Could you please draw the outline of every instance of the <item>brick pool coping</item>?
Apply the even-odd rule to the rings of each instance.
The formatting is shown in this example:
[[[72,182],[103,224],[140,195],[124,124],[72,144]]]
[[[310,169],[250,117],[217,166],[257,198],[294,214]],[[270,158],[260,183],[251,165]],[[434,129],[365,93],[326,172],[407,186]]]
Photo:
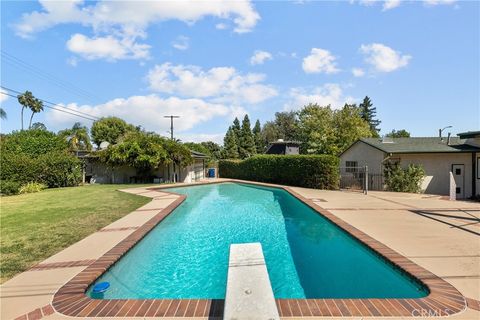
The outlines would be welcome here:
[[[427,297],[415,299],[275,299],[281,317],[344,316],[366,317],[399,316],[448,316],[463,311],[466,307],[466,301],[460,292],[447,282],[354,227],[312,201],[297,193],[289,187],[249,181],[226,179],[221,181],[187,184],[183,186],[191,186],[215,183],[236,182],[283,189],[335,224],[388,261],[424,284],[431,291]],[[186,199],[185,195],[174,194],[179,197],[102,256],[66,283],[54,294],[52,305],[57,312],[68,316],[82,317],[200,317],[219,318],[223,317],[224,299],[122,299],[92,299],[85,294],[89,286],[104,273],[160,222]],[[172,187],[172,185],[148,188],[152,190],[159,190]]]

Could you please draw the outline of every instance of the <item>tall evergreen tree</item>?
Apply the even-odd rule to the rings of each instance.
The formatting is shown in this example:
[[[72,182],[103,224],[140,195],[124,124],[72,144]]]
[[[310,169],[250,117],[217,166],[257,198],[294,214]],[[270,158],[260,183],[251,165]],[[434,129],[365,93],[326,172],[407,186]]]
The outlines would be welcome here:
[[[233,127],[229,127],[226,134],[224,138],[224,148],[225,158],[230,159],[238,159],[239,156],[238,151],[238,145],[236,135],[234,131]]]
[[[261,127],[260,122],[257,118],[257,120],[253,129],[252,132],[254,136],[254,140],[256,149],[256,153],[260,154],[264,152],[264,145],[261,132]]]
[[[378,127],[381,122],[380,120],[376,119],[376,107],[373,106],[371,99],[367,96],[363,99],[363,100],[361,104],[359,105],[361,117],[369,124],[371,132],[373,137],[379,137],[379,133],[380,129]]]
[[[239,139],[240,141],[241,131],[241,127],[239,119],[236,117],[233,122],[232,129],[236,137],[238,143]]]
[[[240,158],[244,159],[253,155],[256,153],[256,148],[253,134],[251,130],[251,126],[250,121],[248,115],[245,115],[244,119],[243,119],[240,133],[239,144],[239,154]]]

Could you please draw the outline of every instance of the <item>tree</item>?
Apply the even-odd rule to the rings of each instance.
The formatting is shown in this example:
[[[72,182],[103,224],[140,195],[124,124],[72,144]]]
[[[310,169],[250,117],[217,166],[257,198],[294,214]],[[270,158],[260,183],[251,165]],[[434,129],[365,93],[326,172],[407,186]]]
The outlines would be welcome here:
[[[361,104],[359,105],[361,118],[368,123],[373,136],[375,137],[379,137],[379,133],[380,129],[378,127],[381,122],[380,120],[376,119],[376,107],[374,107],[370,99],[367,95],[363,100]]]
[[[0,106],[0,119],[7,119],[7,115],[6,111],[2,108]]]
[[[358,139],[362,137],[370,137],[371,133],[368,124],[361,118],[359,110],[355,105],[345,105],[341,110],[332,110],[330,106],[322,107],[316,104],[309,104],[299,111],[299,136],[301,144],[301,152],[311,154],[326,154],[337,155]]]
[[[256,150],[256,153],[259,154],[263,153],[265,148],[265,144],[263,143],[262,136],[260,121],[257,118],[257,120],[254,127],[252,131],[254,137],[254,141]]]
[[[31,109],[31,107],[34,103],[34,101],[35,97],[33,96],[32,92],[28,91],[25,91],[24,93],[17,96],[17,99],[19,103],[20,103],[22,107],[21,112],[21,127],[22,131],[24,129],[23,120],[23,113],[25,108],[27,108]]]
[[[394,128],[391,132],[386,134],[386,137],[395,138],[408,138],[410,137],[410,133],[404,129],[398,130],[397,132]]]
[[[277,140],[279,136],[279,131],[277,127],[273,121],[267,121],[263,126],[261,134],[263,149],[265,150],[269,143]]]
[[[47,131],[47,127],[43,123],[39,122],[36,122],[32,124],[31,129],[34,130],[38,130]]]
[[[94,122],[91,129],[91,134],[93,142],[97,145],[100,145],[101,142],[106,141],[110,143],[110,144],[114,144],[118,142],[120,138],[128,132],[135,131],[139,131],[132,125],[127,123],[123,120],[119,118],[115,117],[108,117],[100,119]]]
[[[89,135],[87,126],[82,126],[81,122],[76,122],[71,129],[60,130],[58,134],[68,142],[69,148],[72,151],[76,151],[85,150],[90,151],[92,148]]]
[[[333,121],[334,113],[330,106],[322,107],[316,104],[309,104],[303,108],[298,112],[299,122],[298,128],[299,132],[299,139],[301,143],[301,152],[309,154],[336,154],[337,150],[336,146],[335,129],[332,125]]]
[[[161,165],[169,162],[168,153],[164,147],[165,139],[155,134],[135,131],[131,131],[123,136],[123,139],[116,144],[109,145],[106,149],[98,152],[101,160],[111,166],[121,166],[126,165],[135,167],[139,176],[146,176],[151,169],[157,168]]]
[[[222,158],[222,154],[223,150],[221,146],[218,144],[214,142],[210,141],[205,141],[207,142],[201,142],[201,145],[208,149],[214,160],[218,160]]]
[[[274,123],[277,128],[279,137],[285,140],[296,140],[298,136],[298,118],[296,112],[291,111],[289,112],[275,112],[275,118]]]
[[[256,153],[256,148],[253,134],[251,128],[250,121],[248,115],[245,115],[242,124],[240,133],[239,144],[239,154],[240,158],[244,159],[250,157]]]
[[[336,154],[337,154],[343,151],[360,138],[366,137],[370,137],[374,134],[369,126],[361,117],[358,107],[355,105],[351,105],[345,104],[343,108],[339,110],[335,110],[333,120],[333,127],[335,128],[336,146]]]
[[[30,119],[29,125],[29,129],[31,128],[32,124],[32,120],[35,113],[39,113],[44,110],[43,102],[40,100],[36,98],[34,98],[30,107],[30,108],[32,112]]]
[[[227,132],[224,139],[224,158],[231,159],[238,159],[239,155],[238,150],[238,146],[237,137],[234,130],[232,126],[227,130]]]

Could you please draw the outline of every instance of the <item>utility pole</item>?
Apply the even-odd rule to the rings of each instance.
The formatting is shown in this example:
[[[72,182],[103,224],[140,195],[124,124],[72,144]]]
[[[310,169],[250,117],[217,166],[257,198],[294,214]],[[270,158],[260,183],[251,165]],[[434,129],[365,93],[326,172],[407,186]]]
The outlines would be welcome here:
[[[170,128],[171,140],[175,139],[174,138],[173,132],[174,128],[173,121],[174,118],[178,118],[181,116],[171,115],[167,115],[169,116],[164,116],[164,118],[170,118],[171,125]],[[176,169],[175,162],[173,162],[173,182],[176,183]],[[169,174],[170,176],[170,167],[168,167]]]
[[[178,118],[181,116],[169,115],[168,116],[164,116],[164,118],[170,118],[171,123],[171,127],[170,132],[172,141],[174,139],[173,134],[173,127],[174,129],[173,120],[174,118]]]

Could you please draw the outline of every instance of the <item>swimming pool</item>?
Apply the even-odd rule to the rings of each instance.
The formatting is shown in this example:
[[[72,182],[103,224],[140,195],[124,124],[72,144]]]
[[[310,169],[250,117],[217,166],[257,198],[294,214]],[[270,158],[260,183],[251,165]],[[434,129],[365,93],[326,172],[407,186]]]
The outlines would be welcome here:
[[[399,270],[303,203],[284,190],[236,183],[223,183],[192,187],[172,188],[164,190],[187,195],[187,199],[101,277],[96,282],[109,281],[112,287],[104,294],[103,299],[164,299],[192,299],[196,298],[221,299],[225,297],[229,246],[232,243],[261,242],[275,298],[417,298],[426,296],[429,292],[424,286]]]

